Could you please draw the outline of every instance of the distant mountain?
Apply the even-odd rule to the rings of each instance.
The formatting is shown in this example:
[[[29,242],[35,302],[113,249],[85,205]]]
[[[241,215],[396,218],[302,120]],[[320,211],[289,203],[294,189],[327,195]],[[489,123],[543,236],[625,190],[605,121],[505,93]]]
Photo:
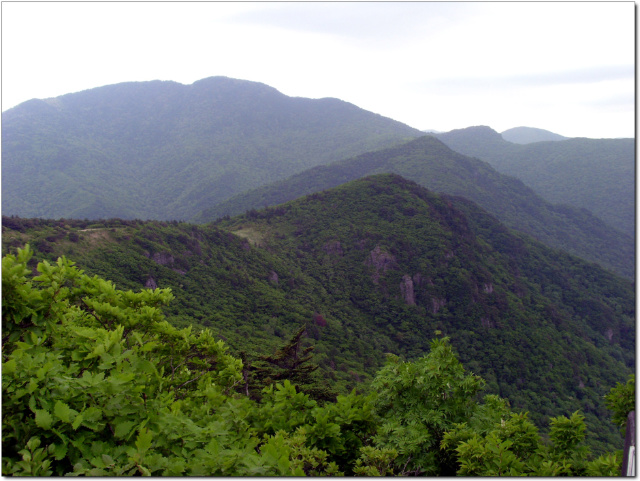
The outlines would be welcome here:
[[[223,203],[205,210],[192,220],[196,222],[209,222],[226,215],[235,215],[249,210],[277,204],[339,185],[364,176],[380,173],[396,173],[434,191],[465,197],[475,202],[494,215],[507,226],[526,233],[551,246],[600,264],[627,277],[634,277],[634,238],[616,231],[585,210],[549,204],[517,179],[498,173],[488,163],[456,153],[433,136],[425,136],[401,145],[364,154],[325,166],[319,166],[286,179],[236,196]],[[496,132],[497,142],[505,142]]]
[[[44,100],[31,100],[2,113],[2,214],[32,217],[187,219],[208,206],[222,201],[238,193],[288,176],[311,167],[348,157],[422,135],[420,131],[337,99],[310,99],[289,97],[264,84],[214,76],[188,85],[163,81],[121,83]]]
[[[630,236],[635,236],[635,139],[597,139],[575,138],[558,141],[539,142],[523,145],[508,142],[499,134],[488,127],[480,126],[435,135],[455,151],[484,160],[501,172],[515,177],[521,180],[549,202],[568,205],[589,210],[609,225]]]
[[[507,397],[514,408],[528,411],[535,421],[545,427],[550,416],[567,415],[579,409],[587,417],[591,445],[618,446],[623,442],[604,407],[603,395],[618,381],[624,381],[635,366],[634,291],[632,283],[589,263],[547,247],[522,234],[513,233],[480,207],[462,198],[435,194],[394,174],[369,177],[270,208],[207,225],[166,222],[118,221],[93,222],[3,218],[2,246],[5,251],[29,242],[37,249],[37,260],[65,254],[91,275],[96,274],[115,282],[119,288],[170,287],[176,298],[165,310],[170,321],[177,326],[208,327],[228,344],[235,356],[243,351],[251,355],[270,354],[303,325],[324,378],[343,393],[355,387],[362,391],[389,352],[413,360],[425,354],[437,330],[449,337],[466,368],[487,380],[487,392]],[[482,163],[459,160],[450,169],[470,169],[469,175],[489,176],[479,170]],[[422,157],[414,156],[415,164],[428,162]]]
[[[527,127],[515,127],[502,132],[501,134],[504,139],[510,142],[518,144],[526,144],[544,141],[554,141],[565,140],[568,138],[561,135],[543,129]]]

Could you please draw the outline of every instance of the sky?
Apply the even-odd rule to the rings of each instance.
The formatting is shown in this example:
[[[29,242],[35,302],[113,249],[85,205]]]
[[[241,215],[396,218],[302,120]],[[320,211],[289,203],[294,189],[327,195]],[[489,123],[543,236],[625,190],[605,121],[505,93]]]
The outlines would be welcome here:
[[[289,96],[314,98],[335,97],[422,130],[446,131],[484,124],[500,132],[518,126],[541,128],[570,137],[610,138],[635,136],[635,4],[631,2],[6,2],[2,2],[2,111],[33,98],[47,98],[125,81],[171,80],[186,84],[211,76],[224,76],[264,83]]]

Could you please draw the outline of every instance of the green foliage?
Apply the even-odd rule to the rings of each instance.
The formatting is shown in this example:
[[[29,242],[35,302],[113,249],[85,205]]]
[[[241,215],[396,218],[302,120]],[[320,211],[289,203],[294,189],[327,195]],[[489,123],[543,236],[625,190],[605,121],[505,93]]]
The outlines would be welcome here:
[[[31,217],[178,219],[188,219],[200,211],[233,195],[288,176],[311,167],[355,155],[421,135],[419,130],[336,99],[313,99],[291,98],[264,84],[215,76],[187,85],[160,81],[125,83],[101,87],[46,100],[31,100],[2,113],[3,133],[3,213]]]
[[[482,432],[472,429],[465,423],[459,424],[445,434],[440,448],[455,456],[458,476],[605,476],[616,475],[620,472],[621,459],[618,454],[606,454],[590,461],[590,450],[582,444],[586,429],[583,416],[574,412],[570,418],[562,416],[551,419],[550,445],[543,444],[537,429],[527,418],[527,413],[511,413],[507,419],[500,419],[489,432]]]
[[[631,411],[635,410],[635,375],[631,374],[625,384],[618,382],[605,398],[607,408],[613,412],[612,418],[614,423],[619,426],[624,428],[626,426],[628,415]]]
[[[256,391],[261,391],[266,387],[285,380],[290,381],[298,392],[308,394],[315,400],[335,400],[337,393],[333,392],[328,386],[313,374],[320,366],[310,362],[314,346],[302,347],[303,336],[306,331],[306,327],[302,327],[294,335],[290,341],[272,355],[263,355],[257,360],[249,364],[246,360],[246,355],[242,353],[244,367],[243,374],[245,378],[245,392],[253,397],[260,397]]]
[[[27,265],[32,253],[27,247],[3,259],[3,317],[7,323],[3,346],[3,474],[26,475],[70,474],[95,476],[114,475],[336,475],[353,466],[363,441],[369,438],[374,425],[371,401],[354,393],[338,397],[337,402],[321,408],[304,393],[298,393],[289,381],[267,387],[261,405],[232,392],[242,380],[242,362],[226,354],[226,347],[205,330],[198,333],[170,326],[157,308],[171,299],[169,290],[118,291],[110,282],[86,275],[63,257],[54,265],[43,262],[38,265],[39,276],[29,279]]]
[[[394,470],[394,462],[398,454],[396,450],[392,448],[376,448],[372,446],[366,446],[361,449],[361,455],[356,462],[356,466],[354,469],[354,475],[361,476],[386,476],[396,474]]]
[[[260,397],[263,386],[251,377],[251,366],[267,368],[266,356],[274,358],[304,325],[306,331],[294,351],[300,360],[313,353],[313,358],[301,366],[320,366],[311,375],[338,393],[365,392],[388,352],[413,361],[428,352],[433,332],[438,330],[450,338],[464,365],[485,380],[487,393],[507,398],[514,409],[528,411],[530,419],[546,436],[550,418],[580,410],[591,430],[585,441],[598,455],[619,447],[622,440],[618,430],[610,421],[603,401],[608,387],[627,377],[635,365],[635,306],[633,285],[603,270],[550,249],[523,236],[513,234],[488,213],[464,200],[433,194],[395,175],[368,178],[280,206],[211,225],[111,220],[102,222],[10,218],[3,230],[3,248],[9,253],[25,243],[51,239],[52,252],[37,252],[37,258],[57,266],[56,256],[67,255],[87,272],[115,281],[120,288],[137,290],[144,286],[171,288],[175,301],[159,307],[176,329],[191,326],[193,335],[208,328],[216,339],[223,339],[230,352],[244,361],[240,379],[230,392]],[[290,382],[315,399],[322,400],[293,378]],[[115,312],[112,324],[129,322]],[[272,365],[274,376],[289,371]],[[79,242],[69,240],[70,232],[78,232]],[[33,258],[25,269],[35,269],[37,262]],[[96,301],[88,300],[94,311],[101,307]],[[123,302],[110,294],[117,307]]]
[[[402,466],[402,472],[431,475],[440,474],[438,468],[437,449],[446,430],[470,416],[476,404],[474,398],[483,385],[483,380],[477,376],[466,373],[454,354],[447,338],[432,341],[430,354],[413,362],[402,362],[395,356],[389,356],[387,364],[378,374],[372,383],[372,387],[377,393],[376,410],[383,420],[375,440],[377,447],[397,450],[396,466]]]
[[[619,470],[620,455],[607,454],[593,460],[584,446],[585,428],[583,415],[551,419],[550,446],[544,446],[526,414],[511,413],[505,400],[489,394],[480,405],[476,397],[484,382],[480,377],[465,372],[446,337],[432,341],[429,354],[411,363],[390,355],[387,365],[379,371],[367,396],[352,392],[320,405],[286,379],[266,386],[260,403],[234,392],[244,380],[242,362],[226,353],[226,346],[205,330],[178,329],[167,323],[159,309],[173,297],[168,289],[143,290],[139,292],[117,290],[111,282],[88,276],[63,257],[54,264],[39,262],[35,278],[27,267],[33,252],[27,247],[3,258],[3,316],[6,323],[2,359],[2,419],[2,475],[173,476],[303,476],[429,474],[500,475],[609,475]],[[295,346],[300,340],[301,329],[287,346]]]
[[[28,281],[26,265],[32,252],[25,249],[3,258],[3,319],[8,321],[3,341],[3,456],[5,473],[19,474],[52,472],[97,475],[122,474],[176,473],[175,456],[184,457],[183,448],[188,445],[193,455],[206,446],[204,433],[215,433],[221,447],[230,442],[220,435],[221,420],[209,417],[212,408],[241,378],[241,363],[227,354],[225,346],[206,330],[194,335],[189,329],[179,330],[166,323],[158,307],[171,299],[169,290],[117,291],[112,284],[96,277],[88,277],[62,257],[55,266],[44,262],[38,265],[39,275]],[[246,450],[252,448],[248,440],[240,440]],[[229,401],[220,415],[235,406]],[[18,455],[22,456],[22,462],[11,462]],[[188,469],[182,460],[179,472]]]
[[[234,215],[265,206],[271,206],[312,194],[370,175],[386,172],[400,175],[433,191],[466,198],[478,204],[510,228],[523,232],[554,248],[563,250],[591,262],[595,262],[628,278],[634,278],[635,245],[631,236],[617,231],[586,210],[565,205],[554,205],[518,180],[495,170],[475,153],[468,157],[452,150],[434,137],[425,136],[406,143],[376,151],[361,154],[356,157],[312,168],[280,181],[238,195],[205,211],[192,220],[199,222],[212,221],[223,216]],[[633,211],[633,192],[626,192],[620,199],[625,209]],[[471,150],[478,149],[477,137],[468,140]],[[625,174],[625,183],[633,179],[633,172]],[[494,131],[500,143],[508,144]],[[634,225],[632,218],[627,225]],[[448,139],[440,136],[446,144]]]

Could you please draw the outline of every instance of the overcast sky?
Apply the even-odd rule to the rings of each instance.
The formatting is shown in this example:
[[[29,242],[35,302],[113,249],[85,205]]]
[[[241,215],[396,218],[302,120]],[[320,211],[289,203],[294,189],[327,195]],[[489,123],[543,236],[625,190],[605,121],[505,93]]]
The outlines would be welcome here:
[[[172,80],[185,84],[207,77],[219,75],[265,83],[288,95],[314,98],[335,97],[417,128],[443,131],[485,124],[500,132],[519,125],[542,128],[567,136],[600,137],[635,137],[634,94],[635,3],[631,2],[380,2],[290,3],[112,2],[2,2],[2,111],[32,98],[46,98],[123,81]]]

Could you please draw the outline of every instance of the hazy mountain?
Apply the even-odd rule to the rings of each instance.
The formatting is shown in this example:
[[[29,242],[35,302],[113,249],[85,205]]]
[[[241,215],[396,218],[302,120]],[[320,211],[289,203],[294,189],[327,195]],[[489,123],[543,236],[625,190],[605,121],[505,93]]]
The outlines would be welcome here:
[[[515,127],[502,132],[501,134],[504,139],[510,142],[518,144],[526,144],[544,141],[553,141],[566,140],[567,137],[542,129],[529,127]]]
[[[529,234],[541,241],[607,267],[627,277],[634,276],[634,243],[632,238],[616,231],[585,210],[550,204],[517,179],[498,173],[488,163],[454,152],[435,137],[425,136],[404,144],[361,155],[325,166],[319,166],[286,179],[245,193],[204,211],[193,220],[199,222],[208,222],[226,215],[235,215],[251,209],[277,204],[329,188],[368,175],[387,172],[401,175],[434,191],[465,197],[477,203],[510,227]],[[496,132],[499,143],[504,142]]]
[[[3,218],[3,250],[30,242],[38,251],[38,259],[65,254],[89,273],[112,279],[120,288],[171,287],[176,299],[165,311],[173,324],[209,327],[230,345],[235,356],[241,351],[259,354],[270,353],[302,325],[306,325],[322,375],[343,392],[357,386],[362,390],[389,352],[413,359],[424,354],[437,330],[450,337],[466,368],[487,379],[487,390],[508,398],[514,408],[530,411],[530,417],[544,426],[550,416],[582,410],[594,435],[588,440],[595,445],[616,445],[622,441],[603,405],[603,394],[632,371],[635,362],[634,285],[600,268],[509,231],[488,213],[466,199],[434,194],[393,174],[366,178],[265,210],[256,211],[213,225],[201,226],[168,222],[112,221],[100,223]]]
[[[265,184],[317,165],[327,163],[422,135],[420,131],[337,99],[310,99],[289,97],[264,84],[214,76],[189,85],[160,81],[115,84],[45,100],[31,100],[2,113],[2,209],[4,214],[34,217],[184,219],[239,192]]]
[[[597,139],[575,138],[558,141],[539,142],[523,145],[508,142],[496,132],[488,127],[472,127],[435,135],[455,151],[487,161],[500,172],[519,178],[549,202],[566,204],[591,211],[612,227],[632,237],[635,233],[635,139]]]

